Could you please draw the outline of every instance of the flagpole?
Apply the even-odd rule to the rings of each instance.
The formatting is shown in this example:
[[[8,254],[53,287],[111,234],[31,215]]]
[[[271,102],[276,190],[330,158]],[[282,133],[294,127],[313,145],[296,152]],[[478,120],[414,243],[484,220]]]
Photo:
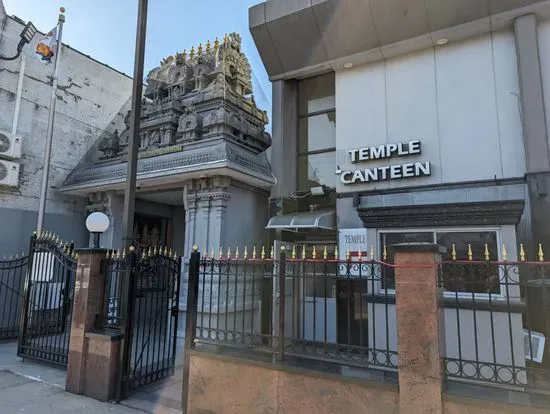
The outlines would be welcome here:
[[[58,21],[58,27],[57,46],[55,54],[54,71],[51,92],[50,104],[47,129],[47,133],[43,166],[43,171],[40,197],[38,214],[37,231],[38,233],[42,232],[43,227],[47,194],[49,174],[54,122],[55,109],[57,98],[58,75],[60,60],[62,39],[63,25],[65,21],[65,17],[64,15],[65,9],[61,6]]]

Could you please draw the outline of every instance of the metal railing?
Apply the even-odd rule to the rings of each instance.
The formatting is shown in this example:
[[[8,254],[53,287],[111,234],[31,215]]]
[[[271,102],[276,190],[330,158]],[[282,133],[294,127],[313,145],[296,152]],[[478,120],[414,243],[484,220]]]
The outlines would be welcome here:
[[[349,366],[397,370],[397,344],[394,297],[384,289],[386,274],[386,264],[373,260],[354,261],[348,260],[330,259],[326,253],[320,253],[321,258],[299,259],[296,254],[283,251],[274,258],[250,258],[245,254],[243,258],[218,257],[202,257],[195,251],[191,257],[188,292],[186,344],[192,347],[196,343],[233,347],[248,351],[255,351],[271,354],[279,360],[289,358],[318,360]]]
[[[546,337],[550,332],[550,262],[540,262],[477,261],[454,261],[442,262],[439,267],[439,284],[443,291],[445,342],[446,353],[444,363],[446,377],[453,380],[478,382],[525,391],[550,394],[550,348]]]

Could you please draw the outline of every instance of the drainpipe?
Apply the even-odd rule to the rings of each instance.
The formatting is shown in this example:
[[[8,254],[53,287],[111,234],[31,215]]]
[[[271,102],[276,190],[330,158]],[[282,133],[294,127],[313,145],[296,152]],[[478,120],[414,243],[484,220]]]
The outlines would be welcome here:
[[[24,54],[21,59],[18,83],[16,95],[16,100],[14,113],[12,127],[12,135],[15,135],[17,131],[20,107],[22,96],[22,91],[26,61],[26,57]]]

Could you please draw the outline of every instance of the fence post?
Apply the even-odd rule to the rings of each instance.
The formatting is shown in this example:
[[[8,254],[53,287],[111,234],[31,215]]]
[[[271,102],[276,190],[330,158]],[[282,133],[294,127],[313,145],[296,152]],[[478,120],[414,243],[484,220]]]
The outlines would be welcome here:
[[[286,271],[285,248],[283,245],[280,252],[279,271],[279,331],[277,359],[280,361],[284,360],[285,329],[285,283]]]
[[[18,343],[17,355],[21,357],[23,347],[25,344],[25,335],[28,325],[28,319],[29,315],[28,312],[31,289],[31,281],[33,266],[35,245],[37,237],[36,233],[31,236],[29,244],[29,253],[27,272],[25,276],[24,289],[23,291],[24,293],[23,305],[20,317],[20,325]]]
[[[399,383],[399,412],[404,414],[431,413],[443,413],[442,391],[444,379],[442,357],[444,349],[442,310],[439,306],[443,295],[438,285],[438,267],[442,247],[433,244],[421,243],[405,243],[392,246],[395,252],[396,321],[398,345]]]
[[[199,250],[197,246],[193,246],[193,251],[190,256],[188,279],[187,300],[186,315],[185,338],[184,353],[183,372],[182,395],[182,412],[187,414],[187,407],[189,391],[190,369],[190,356],[188,351],[195,347],[194,341],[196,336],[197,316],[198,295],[200,268],[200,263],[201,259]]]

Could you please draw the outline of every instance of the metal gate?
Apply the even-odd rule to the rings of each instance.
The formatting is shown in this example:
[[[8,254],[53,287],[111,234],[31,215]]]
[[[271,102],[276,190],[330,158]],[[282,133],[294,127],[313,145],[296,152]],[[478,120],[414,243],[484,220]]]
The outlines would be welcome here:
[[[24,301],[19,336],[18,357],[37,359],[64,366],[67,366],[71,323],[72,308],[77,262],[77,258],[72,245],[63,244],[58,238],[47,233],[39,236],[35,235],[31,238],[28,271],[26,275],[24,289]]]
[[[24,254],[20,257],[18,254],[15,258],[12,257],[8,259],[0,260],[0,339],[11,339],[18,338],[21,314],[24,300],[24,283],[28,268],[29,256]]]
[[[122,315],[130,315],[124,318],[124,342],[121,387],[122,395],[126,395],[132,391],[144,386],[173,375],[175,370],[179,300],[180,270],[181,264],[176,255],[169,252],[156,250],[145,254],[139,259],[136,253],[131,254],[125,259],[129,266],[130,274],[128,279],[126,294],[122,294],[122,303],[126,303],[126,308]]]

